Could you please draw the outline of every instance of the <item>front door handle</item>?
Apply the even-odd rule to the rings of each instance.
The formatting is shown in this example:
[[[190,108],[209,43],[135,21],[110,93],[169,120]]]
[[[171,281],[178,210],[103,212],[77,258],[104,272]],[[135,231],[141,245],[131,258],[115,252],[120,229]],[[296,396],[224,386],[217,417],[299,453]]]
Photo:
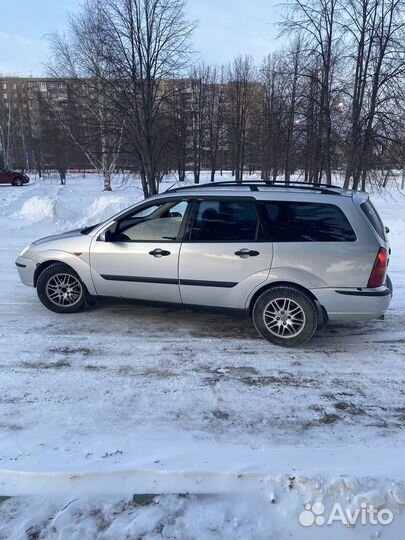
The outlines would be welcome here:
[[[235,256],[236,255],[242,258],[253,257],[258,256],[260,253],[258,251],[247,249],[249,248],[244,248],[240,250],[235,252]]]
[[[161,257],[170,255],[170,252],[165,250],[159,249],[161,248],[157,248],[152,251],[149,252],[149,254],[153,256],[158,258]]]

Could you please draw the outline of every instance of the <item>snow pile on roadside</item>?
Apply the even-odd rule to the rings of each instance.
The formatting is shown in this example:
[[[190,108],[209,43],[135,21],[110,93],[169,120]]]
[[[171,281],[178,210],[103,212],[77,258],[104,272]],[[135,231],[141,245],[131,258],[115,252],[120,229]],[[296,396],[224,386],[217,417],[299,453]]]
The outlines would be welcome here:
[[[31,223],[35,223],[47,219],[52,219],[56,216],[55,205],[55,201],[47,196],[33,196],[25,201],[21,208],[22,209],[13,216],[27,221]]]
[[[35,538],[56,538],[74,540],[123,540],[129,538],[207,540],[277,540],[288,538],[299,540],[336,540],[382,538],[389,540],[400,540],[404,527],[403,507],[405,502],[403,490],[395,482],[366,478],[361,479],[342,477],[326,481],[321,478],[313,479],[282,475],[262,480],[260,488],[247,493],[243,488],[243,479],[239,490],[232,493],[198,493],[194,493],[150,495],[145,494],[108,496],[71,494],[64,497],[13,497],[3,502],[0,509],[0,539],[24,540],[28,531]],[[364,510],[366,506],[375,509],[374,519],[369,519]]]
[[[83,226],[102,222],[129,206],[131,203],[127,197],[109,194],[105,194],[98,197],[93,201],[86,211],[86,215],[77,223],[77,226]]]

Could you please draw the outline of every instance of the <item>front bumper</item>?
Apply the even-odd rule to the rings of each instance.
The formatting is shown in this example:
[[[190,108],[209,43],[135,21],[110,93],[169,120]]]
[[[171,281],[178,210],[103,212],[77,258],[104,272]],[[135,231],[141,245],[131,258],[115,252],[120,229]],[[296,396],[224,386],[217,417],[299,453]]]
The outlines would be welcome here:
[[[381,317],[388,308],[392,298],[391,292],[385,285],[375,289],[361,288],[334,288],[316,289],[312,290],[313,294],[317,297],[320,303],[326,310],[330,320],[362,320],[377,319]]]
[[[37,263],[31,259],[25,257],[19,256],[15,262],[21,282],[26,285],[33,287],[34,285],[34,276],[35,270],[37,266]]]

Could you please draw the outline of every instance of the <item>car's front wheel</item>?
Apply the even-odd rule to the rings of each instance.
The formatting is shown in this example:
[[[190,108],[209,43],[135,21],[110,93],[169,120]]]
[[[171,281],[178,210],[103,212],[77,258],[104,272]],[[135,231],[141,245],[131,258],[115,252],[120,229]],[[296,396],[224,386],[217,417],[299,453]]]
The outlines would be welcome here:
[[[312,298],[306,293],[297,288],[288,286],[282,286],[269,289],[260,295],[256,301],[253,308],[253,318],[254,324],[258,332],[267,340],[277,345],[287,347],[292,347],[306,343],[314,334],[317,328],[318,322],[317,308]]]
[[[13,180],[12,185],[15,186],[23,186],[24,182],[23,178],[17,177]]]
[[[56,263],[45,268],[38,278],[37,285],[37,293],[40,300],[44,306],[53,311],[59,313],[71,313],[79,311],[85,307],[86,301],[86,291],[85,287],[77,273],[68,266],[62,263]]]

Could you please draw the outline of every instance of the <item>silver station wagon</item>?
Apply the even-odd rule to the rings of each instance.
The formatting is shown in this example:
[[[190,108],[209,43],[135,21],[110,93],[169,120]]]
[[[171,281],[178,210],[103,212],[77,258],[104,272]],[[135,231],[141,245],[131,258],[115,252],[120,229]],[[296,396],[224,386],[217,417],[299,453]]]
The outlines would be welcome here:
[[[96,297],[114,297],[247,310],[257,330],[266,340],[278,345],[293,346],[304,343],[330,320],[364,320],[382,317],[392,299],[392,285],[386,273],[390,251],[385,227],[366,193],[347,191],[322,184],[245,181],[241,183],[221,182],[175,188],[128,208],[101,224],[37,240],[23,250],[16,263],[22,283],[36,288],[40,300],[47,308],[58,313],[73,313],[93,304]]]

